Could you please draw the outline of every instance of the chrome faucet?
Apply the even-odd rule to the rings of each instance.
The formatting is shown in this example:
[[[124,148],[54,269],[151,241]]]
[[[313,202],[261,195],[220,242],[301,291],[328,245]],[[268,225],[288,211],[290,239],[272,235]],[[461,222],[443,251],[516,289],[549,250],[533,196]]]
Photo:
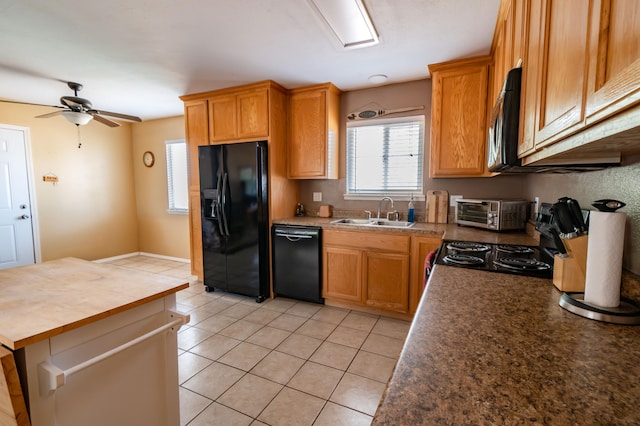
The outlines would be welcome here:
[[[380,219],[381,215],[381,206],[382,204],[385,200],[390,202],[391,204],[391,208],[393,208],[394,207],[393,200],[389,197],[386,196],[382,198],[381,199],[378,204],[377,215],[377,219]]]

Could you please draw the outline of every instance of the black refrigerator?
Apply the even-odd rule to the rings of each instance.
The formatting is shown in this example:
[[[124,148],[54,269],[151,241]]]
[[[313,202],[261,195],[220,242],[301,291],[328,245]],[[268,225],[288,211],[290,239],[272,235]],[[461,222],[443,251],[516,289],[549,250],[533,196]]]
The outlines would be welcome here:
[[[269,271],[268,229],[267,142],[247,142],[241,143],[199,146],[199,161],[202,231],[204,283],[206,291],[220,290],[255,297],[258,303],[269,297]]]

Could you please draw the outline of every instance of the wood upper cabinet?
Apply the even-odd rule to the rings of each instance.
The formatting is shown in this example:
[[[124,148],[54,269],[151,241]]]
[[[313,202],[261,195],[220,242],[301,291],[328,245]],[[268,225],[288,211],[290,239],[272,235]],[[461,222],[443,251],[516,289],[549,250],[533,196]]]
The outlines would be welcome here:
[[[194,100],[196,101],[185,102],[184,106],[185,116],[185,132],[187,144],[188,156],[188,180],[189,192],[195,191],[199,191],[199,175],[198,152],[198,146],[209,144],[208,128],[207,123],[207,100]]]
[[[523,60],[525,36],[524,16],[526,4],[525,0],[511,0],[502,2],[497,22],[492,47],[492,57],[493,59],[490,70],[489,106],[492,108],[498,98],[503,86],[508,71],[517,66]]]
[[[262,137],[269,137],[268,89],[260,89],[214,96],[208,99],[209,107],[209,128],[211,143],[227,142],[229,141]]]
[[[541,35],[541,24],[543,5],[542,1],[527,1],[525,5],[523,26],[525,27],[524,54],[522,68],[521,96],[518,153],[520,157],[532,152],[535,148],[535,142],[536,114],[538,98],[538,87],[540,67],[540,55],[543,38]]]
[[[338,179],[339,126],[340,90],[330,83],[317,85],[298,89],[290,90],[289,107],[290,116],[289,127],[288,164],[288,177],[294,179]]]
[[[589,48],[589,68],[587,89],[586,118],[587,124],[598,121],[632,105],[640,102],[640,2],[636,0],[600,0],[594,2],[593,10],[591,14]]]
[[[438,64],[428,65],[432,78],[432,111],[430,145],[430,177],[463,177],[486,176],[487,114],[487,105],[488,71],[491,57],[485,56],[475,58]]]
[[[583,105],[586,63],[587,59],[586,55],[589,11],[591,6],[591,1],[579,0],[569,0],[555,1],[550,0],[543,2],[541,17],[541,51],[538,59],[541,64],[538,86],[539,98],[536,118],[537,122],[534,139],[536,147],[545,145],[580,129],[584,123]],[[533,20],[530,25],[538,25]]]
[[[409,284],[410,234],[392,234],[379,232],[334,230],[323,229],[323,297],[348,303],[398,313],[405,314],[409,313]]]

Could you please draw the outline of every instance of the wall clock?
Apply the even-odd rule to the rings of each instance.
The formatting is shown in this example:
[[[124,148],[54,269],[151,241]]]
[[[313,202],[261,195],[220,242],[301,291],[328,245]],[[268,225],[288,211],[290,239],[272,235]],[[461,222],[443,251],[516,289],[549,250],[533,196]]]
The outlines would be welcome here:
[[[143,162],[146,167],[151,167],[154,165],[155,159],[154,154],[150,151],[146,151],[143,155]]]

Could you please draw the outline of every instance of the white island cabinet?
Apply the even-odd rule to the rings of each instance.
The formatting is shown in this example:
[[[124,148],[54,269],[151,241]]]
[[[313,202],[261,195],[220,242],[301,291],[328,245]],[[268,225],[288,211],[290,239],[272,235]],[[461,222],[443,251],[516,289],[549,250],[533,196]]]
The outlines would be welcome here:
[[[31,422],[35,426],[62,425],[179,425],[177,345],[177,330],[188,321],[188,316],[176,312],[175,293],[189,285],[183,281],[70,258],[30,266],[0,271],[0,343],[13,351]]]

